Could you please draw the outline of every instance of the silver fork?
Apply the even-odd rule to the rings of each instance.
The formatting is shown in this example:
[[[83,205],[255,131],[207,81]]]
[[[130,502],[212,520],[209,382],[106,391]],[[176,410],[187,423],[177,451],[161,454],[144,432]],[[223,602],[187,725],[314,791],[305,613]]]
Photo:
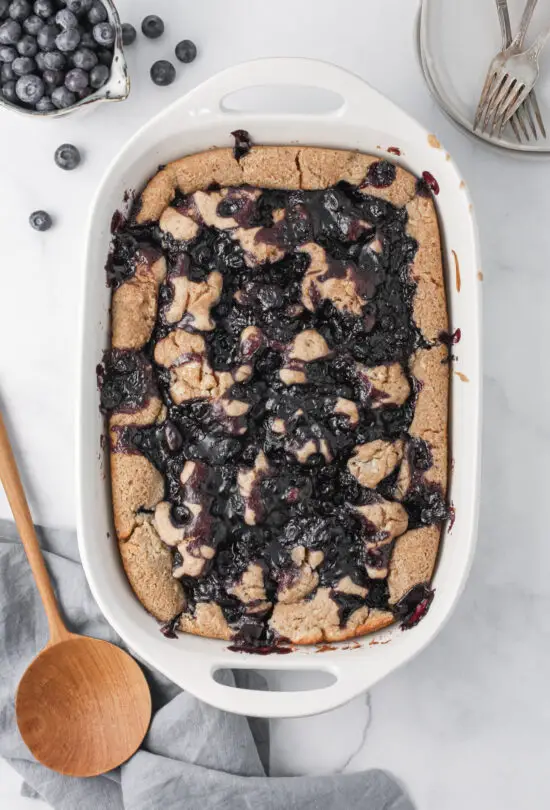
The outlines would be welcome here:
[[[542,135],[546,139],[546,132],[534,88],[529,98],[510,119],[510,125],[518,142],[522,142],[521,132],[528,143],[530,137],[526,122],[530,125],[534,138],[538,141],[538,135],[529,104],[530,100],[536,118],[539,124]],[[512,40],[511,24],[507,0],[496,0],[497,11],[501,29],[503,51],[510,47]],[[526,21],[525,31],[519,45],[523,47],[523,41],[537,0],[531,8],[528,4],[525,11],[531,15]]]
[[[527,141],[529,136],[525,122],[526,118],[535,138],[538,139],[534,116],[539,125],[542,135],[547,136],[537,100],[529,94],[536,80],[536,76],[528,90],[519,99],[520,89],[517,80],[509,76],[507,65],[511,59],[521,55],[526,33],[538,0],[528,0],[522,16],[519,31],[508,47],[499,53],[493,60],[489,69],[474,121],[474,130],[481,126],[481,131],[490,133],[491,137],[497,128],[499,137],[505,124],[517,113],[516,119]],[[496,0],[503,35],[508,41],[511,35],[509,18],[506,0]],[[519,134],[515,120],[512,125],[519,140]]]

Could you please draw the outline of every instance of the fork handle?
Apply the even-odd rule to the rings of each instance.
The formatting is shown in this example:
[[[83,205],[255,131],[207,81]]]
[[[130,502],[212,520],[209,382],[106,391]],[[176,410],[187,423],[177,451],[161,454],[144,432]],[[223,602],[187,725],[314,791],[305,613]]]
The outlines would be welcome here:
[[[511,24],[507,0],[496,0],[497,12],[501,29],[503,50],[510,46],[512,39]]]
[[[537,4],[538,0],[527,0],[527,3],[523,12],[518,32],[513,40],[513,44],[518,50],[522,50],[527,31],[531,22],[534,11]]]

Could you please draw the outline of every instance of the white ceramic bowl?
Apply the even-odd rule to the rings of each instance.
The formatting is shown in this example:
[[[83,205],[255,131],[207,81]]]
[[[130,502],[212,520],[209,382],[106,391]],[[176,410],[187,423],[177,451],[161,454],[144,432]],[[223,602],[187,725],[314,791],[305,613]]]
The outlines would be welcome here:
[[[80,378],[77,429],[77,472],[78,532],[81,557],[93,594],[108,621],[136,654],[189,692],[220,709],[250,716],[297,717],[328,711],[350,700],[414,656],[430,642],[445,623],[464,586],[474,550],[477,520],[480,441],[480,284],[476,230],[470,199],[455,165],[443,148],[435,148],[425,129],[357,77],[330,64],[302,59],[265,59],[236,66],[212,78],[166,109],[133,137],[111,165],[96,195],[89,224],[81,318]],[[391,158],[417,174],[429,170],[442,188],[437,200],[443,231],[447,288],[453,328],[463,331],[452,378],[451,433],[453,467],[450,497],[457,513],[453,529],[445,531],[434,583],[436,595],[429,613],[417,627],[404,633],[397,626],[360,640],[360,648],[349,650],[349,644],[330,645],[337,648],[318,655],[316,648],[305,647],[287,655],[256,656],[230,651],[226,642],[185,635],[174,641],[163,637],[155,620],[147,614],[133,594],[122,570],[113,528],[107,454],[100,447],[105,424],[99,412],[95,368],[109,344],[110,291],[105,284],[104,266],[109,247],[111,214],[122,207],[127,189],[140,189],[160,164],[206,148],[231,144],[230,132],[237,128],[248,129],[256,143],[296,143],[347,148],[385,155],[388,147],[398,147],[403,155]],[[269,693],[226,687],[213,679],[216,669],[325,671],[335,676],[332,685],[309,691]],[[308,114],[301,97],[318,97],[326,89],[337,106],[330,112]],[[263,112],[236,112],[227,96],[249,87],[257,88],[245,105],[261,104]],[[276,91],[276,110],[287,100],[302,112],[265,112],[271,89]],[[453,250],[460,265],[461,287],[457,290]]]

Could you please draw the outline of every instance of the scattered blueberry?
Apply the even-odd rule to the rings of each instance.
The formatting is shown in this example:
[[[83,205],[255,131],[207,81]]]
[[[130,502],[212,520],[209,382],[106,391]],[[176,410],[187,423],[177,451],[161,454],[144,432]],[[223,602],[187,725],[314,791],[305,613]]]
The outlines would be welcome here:
[[[13,20],[22,21],[28,17],[31,13],[31,3],[27,0],[13,0],[9,7],[9,15]]]
[[[66,8],[58,11],[55,18],[55,23],[64,29],[77,28],[79,24],[76,15],[72,12]]]
[[[25,31],[29,34],[33,36],[37,36],[37,35],[44,25],[44,21],[39,17],[35,15],[32,15],[23,21],[23,27]]]
[[[64,31],[57,36],[55,42],[58,49],[63,52],[67,52],[74,51],[80,43],[80,33],[78,29],[72,28]]]
[[[66,0],[66,5],[69,10],[78,16],[85,13],[90,11],[92,4],[93,0]]]
[[[178,60],[184,63],[191,63],[196,57],[197,53],[197,49],[194,43],[190,40],[183,40],[175,47],[175,53]]]
[[[108,81],[110,74],[110,70],[106,65],[100,64],[102,65],[98,65],[91,70],[89,76],[89,81],[91,88],[97,89],[101,88]]]
[[[7,101],[14,102],[17,100],[16,92],[15,91],[16,83],[13,79],[3,84],[1,91],[3,96]]]
[[[164,32],[165,27],[162,19],[156,15],[147,15],[142,22],[142,31],[145,36],[152,39],[159,38]]]
[[[14,59],[17,58],[17,51],[15,47],[11,46],[0,46],[0,62],[9,63],[13,62]]]
[[[44,94],[44,82],[39,76],[32,74],[21,76],[17,81],[15,90],[18,98],[23,102],[31,105],[36,103]]]
[[[57,166],[62,169],[69,171],[76,169],[81,161],[81,156],[77,147],[72,144],[64,144],[59,146],[55,152],[54,159]]]
[[[103,22],[94,26],[93,31],[93,37],[100,46],[107,47],[113,45],[115,38],[115,31],[112,25],[107,22]]]
[[[17,21],[9,19],[0,26],[0,45],[16,45],[22,33],[21,25]]]
[[[5,62],[0,68],[0,83],[2,84],[6,82],[15,80],[16,76],[13,70],[11,63]]]
[[[32,228],[38,231],[44,232],[50,229],[52,225],[52,218],[47,212],[43,211],[34,211],[30,216],[29,221]]]
[[[42,74],[42,78],[44,82],[46,91],[49,93],[53,92],[54,89],[63,85],[64,80],[64,76],[63,72],[59,70],[49,69],[45,69]]]
[[[93,25],[106,21],[108,18],[107,10],[103,4],[97,0],[94,1],[88,13],[88,18],[89,22]]]
[[[65,77],[65,86],[72,92],[77,93],[86,89],[89,83],[88,73],[80,68],[75,68],[69,71],[68,71]]]
[[[135,28],[132,24],[128,23],[124,23],[122,26],[122,37],[123,45],[126,46],[133,44],[137,36],[137,32]]]
[[[26,34],[19,41],[17,45],[17,50],[21,56],[32,57],[36,55],[38,51],[38,47],[36,38],[30,35]]]
[[[14,73],[18,76],[22,76],[33,73],[36,68],[36,64],[35,60],[29,57],[18,57],[11,63]]]
[[[153,81],[156,85],[163,86],[170,85],[175,80],[176,72],[175,67],[168,60],[160,60],[155,62],[151,68],[150,74]]]
[[[39,32],[37,36],[38,47],[43,51],[52,51],[56,49],[56,39],[59,33],[59,28],[55,25],[45,25]]]
[[[71,59],[72,63],[75,68],[79,68],[86,71],[89,71],[98,64],[98,58],[95,52],[87,48],[82,48],[74,52]]]
[[[67,108],[75,104],[77,100],[75,94],[70,91],[64,86],[59,86],[54,89],[51,95],[51,98],[56,108],[61,109]]]
[[[33,9],[35,14],[36,15],[45,20],[52,16],[55,12],[55,8],[53,0],[35,0]]]
[[[44,54],[44,64],[47,69],[58,70],[62,70],[66,65],[67,60],[65,55],[59,51],[51,51]]]

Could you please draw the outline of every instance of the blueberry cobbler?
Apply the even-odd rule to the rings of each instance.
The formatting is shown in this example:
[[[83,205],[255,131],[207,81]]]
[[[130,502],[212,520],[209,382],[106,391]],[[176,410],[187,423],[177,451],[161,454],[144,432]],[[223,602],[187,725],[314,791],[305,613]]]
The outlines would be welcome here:
[[[387,161],[356,152],[292,146],[252,147],[241,132],[235,150],[219,149],[189,156],[161,168],[139,197],[129,218],[114,216],[114,242],[107,269],[112,288],[112,346],[100,368],[101,406],[109,418],[114,515],[123,566],[137,597],[170,636],[177,630],[259,647],[344,640],[378,630],[397,620],[410,627],[426,613],[433,595],[430,585],[446,508],[447,466],[448,349],[442,339],[448,327],[437,217],[429,185]]]

